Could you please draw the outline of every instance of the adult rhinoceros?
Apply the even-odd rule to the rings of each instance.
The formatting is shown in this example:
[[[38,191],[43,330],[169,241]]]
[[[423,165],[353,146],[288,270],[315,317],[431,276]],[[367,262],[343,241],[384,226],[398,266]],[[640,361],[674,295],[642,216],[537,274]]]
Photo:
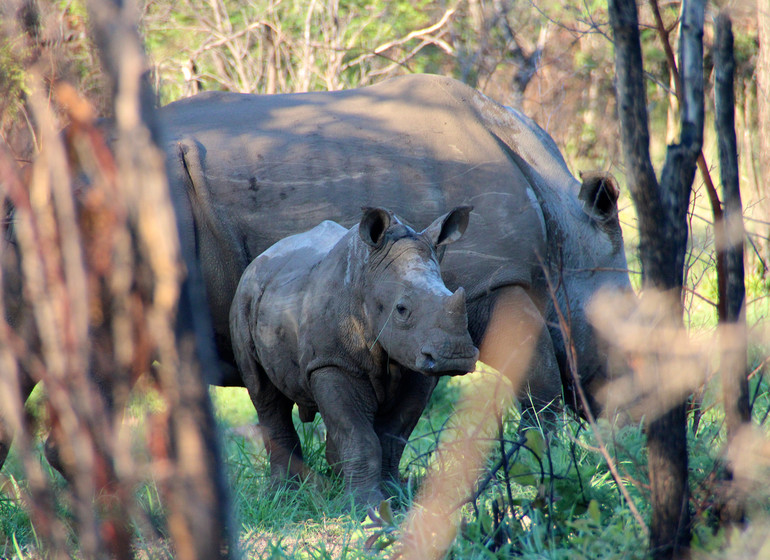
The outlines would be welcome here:
[[[204,278],[220,356],[226,367],[222,384],[239,384],[228,327],[228,311],[240,277],[250,260],[280,239],[328,219],[350,227],[358,220],[363,206],[385,206],[418,228],[460,204],[474,206],[467,234],[446,251],[441,271],[448,289],[466,288],[470,335],[481,350],[481,360],[505,371],[517,358],[517,347],[528,339],[535,344],[527,378],[533,402],[542,405],[558,398],[571,378],[558,311],[569,320],[569,339],[574,347],[579,375],[591,395],[608,374],[606,349],[587,319],[586,305],[601,288],[631,289],[616,208],[617,191],[610,179],[595,176],[580,183],[571,175],[552,138],[531,120],[451,78],[413,74],[368,87],[336,92],[269,95],[206,93],[170,104],[161,110],[171,187],[187,191],[185,214],[192,217],[187,235],[194,239]]]

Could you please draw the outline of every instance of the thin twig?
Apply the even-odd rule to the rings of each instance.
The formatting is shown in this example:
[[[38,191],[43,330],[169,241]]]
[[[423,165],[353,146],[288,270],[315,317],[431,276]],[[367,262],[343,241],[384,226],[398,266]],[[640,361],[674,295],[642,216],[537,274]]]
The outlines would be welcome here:
[[[431,34],[441,28],[450,18],[456,11],[456,7],[452,7],[446,10],[438,22],[429,27],[413,31],[408,34],[403,38],[387,42],[374,49],[374,54],[380,54],[389,49],[407,42],[415,38]]]
[[[411,52],[400,61],[395,61],[384,70],[380,70],[378,74],[386,73],[396,66],[403,65],[407,60],[411,58],[425,46],[429,44],[434,44],[438,46],[448,54],[453,55],[455,50],[449,44],[437,37],[431,37],[430,34],[442,28],[457,9],[453,7],[446,10],[438,22],[426,28],[413,31],[401,38],[389,41],[380,45],[368,53],[365,53],[353,59],[342,66],[343,70],[357,66],[366,60],[379,56],[391,60],[384,53],[394,47],[399,46],[413,39],[418,38],[422,39],[421,44],[416,48],[411,50]]]

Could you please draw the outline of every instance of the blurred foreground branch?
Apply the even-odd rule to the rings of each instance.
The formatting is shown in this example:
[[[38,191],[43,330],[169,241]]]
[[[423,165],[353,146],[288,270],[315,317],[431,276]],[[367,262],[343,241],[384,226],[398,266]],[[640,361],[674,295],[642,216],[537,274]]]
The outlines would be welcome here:
[[[110,147],[95,121],[95,111],[67,82],[45,82],[33,58],[28,69],[27,108],[40,149],[27,169],[17,170],[4,149],[0,162],[9,173],[4,192],[10,210],[2,254],[3,298],[7,323],[0,331],[0,386],[5,389],[0,415],[3,461],[11,435],[15,437],[32,493],[26,501],[37,534],[50,557],[69,557],[67,533],[57,518],[57,498],[47,477],[35,465],[31,430],[22,407],[35,382],[44,382],[51,435],[45,451],[50,464],[66,475],[65,501],[72,510],[78,554],[88,558],[131,558],[134,528],[154,530],[134,496],[140,484],[156,481],[166,502],[166,525],[162,527],[179,559],[229,557],[229,516],[218,437],[201,364],[215,370],[205,323],[195,311],[200,305],[195,264],[189,257],[194,249],[180,245],[175,208],[165,177],[165,161],[154,116],[155,96],[145,80],[146,63],[135,25],[138,15],[135,4],[93,0],[87,3],[96,44],[111,82],[115,118]],[[137,440],[124,429],[125,407],[139,378],[155,378],[163,407],[145,420],[144,450],[138,453]],[[13,13],[26,18],[36,6],[30,2]]]

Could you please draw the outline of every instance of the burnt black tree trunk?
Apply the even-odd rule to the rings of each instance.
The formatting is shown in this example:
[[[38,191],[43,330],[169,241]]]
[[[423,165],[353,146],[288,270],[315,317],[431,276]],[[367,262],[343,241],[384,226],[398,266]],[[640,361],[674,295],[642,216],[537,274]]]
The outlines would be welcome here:
[[[726,246],[716,248],[724,253],[726,279],[724,313],[721,338],[721,357],[720,364],[728,439],[728,444],[732,443],[739,430],[750,421],[750,412],[746,371],[747,364],[746,322],[744,308],[745,295],[743,242],[745,237],[739,181],[734,112],[734,62],[732,25],[729,16],[723,12],[716,19],[716,33],[714,51],[715,83],[715,126],[717,131],[723,202]],[[726,522],[742,522],[744,515],[743,499],[734,491],[727,490],[721,505],[721,519]],[[728,468],[726,479],[731,482],[733,476],[732,469]]]
[[[684,279],[684,264],[688,236],[687,213],[698,156],[702,147],[704,111],[703,100],[703,49],[702,42],[705,0],[684,0],[682,7],[682,27],[679,56],[683,87],[680,142],[669,146],[659,182],[656,177],[649,154],[649,129],[637,8],[635,0],[609,0],[609,14],[615,42],[616,92],[628,186],[638,214],[643,287],[646,291],[667,293],[672,306],[679,311],[675,314],[681,324],[681,296]],[[686,554],[690,536],[690,525],[686,428],[686,403],[682,401],[649,422],[647,430],[652,509],[649,544],[653,558],[674,558]]]

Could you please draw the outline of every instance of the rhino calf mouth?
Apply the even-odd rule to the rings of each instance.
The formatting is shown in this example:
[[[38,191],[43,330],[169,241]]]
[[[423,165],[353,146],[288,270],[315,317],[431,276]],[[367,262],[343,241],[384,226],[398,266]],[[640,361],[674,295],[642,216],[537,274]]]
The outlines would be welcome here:
[[[438,354],[430,348],[423,348],[421,355],[417,361],[415,369],[427,375],[462,375],[474,370],[476,362],[478,358],[478,350],[474,347],[465,350],[460,353],[456,353],[450,356],[443,356]]]

